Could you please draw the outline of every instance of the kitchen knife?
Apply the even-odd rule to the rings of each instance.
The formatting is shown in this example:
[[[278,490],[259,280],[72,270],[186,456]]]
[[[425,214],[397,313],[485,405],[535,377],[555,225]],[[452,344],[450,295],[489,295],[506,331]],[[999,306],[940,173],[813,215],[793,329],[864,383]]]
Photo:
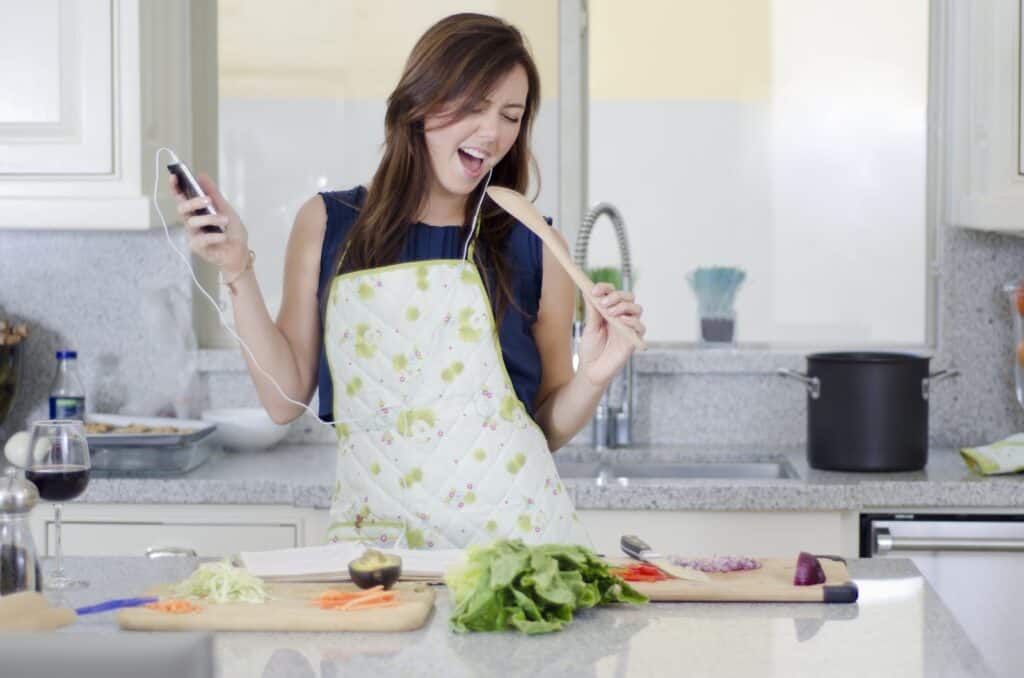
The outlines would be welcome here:
[[[706,582],[710,579],[706,574],[696,569],[678,566],[672,563],[661,554],[654,552],[649,545],[636,535],[622,535],[620,545],[624,553],[635,559],[649,563],[671,577],[694,582]]]

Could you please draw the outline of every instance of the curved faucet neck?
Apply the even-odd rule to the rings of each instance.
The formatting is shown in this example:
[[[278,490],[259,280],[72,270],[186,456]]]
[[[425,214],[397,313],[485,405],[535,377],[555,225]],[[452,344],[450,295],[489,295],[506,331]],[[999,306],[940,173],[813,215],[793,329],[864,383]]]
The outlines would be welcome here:
[[[577,235],[574,252],[574,259],[576,264],[587,272],[587,258],[591,235],[594,225],[601,216],[608,216],[614,230],[618,246],[620,262],[621,288],[626,291],[631,291],[633,282],[631,257],[625,223],[621,213],[613,204],[603,202],[597,204],[586,213]]]

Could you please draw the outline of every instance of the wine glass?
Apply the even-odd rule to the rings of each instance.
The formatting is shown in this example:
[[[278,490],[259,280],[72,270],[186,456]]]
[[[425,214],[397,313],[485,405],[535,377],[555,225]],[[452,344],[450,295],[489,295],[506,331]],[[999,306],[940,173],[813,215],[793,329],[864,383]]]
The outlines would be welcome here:
[[[56,569],[44,583],[46,589],[82,588],[88,586],[87,582],[66,577],[63,569],[61,527],[61,514],[62,502],[76,498],[86,489],[91,468],[89,450],[83,423],[77,420],[47,420],[34,423],[29,445],[29,461],[25,472],[26,478],[35,484],[41,498],[55,503],[56,553]]]

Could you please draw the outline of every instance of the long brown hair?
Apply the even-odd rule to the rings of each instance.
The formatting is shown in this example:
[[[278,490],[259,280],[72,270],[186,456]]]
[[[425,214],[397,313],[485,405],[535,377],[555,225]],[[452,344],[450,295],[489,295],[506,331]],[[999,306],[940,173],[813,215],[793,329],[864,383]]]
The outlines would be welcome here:
[[[528,143],[540,98],[539,74],[520,31],[497,17],[463,12],[442,19],[426,31],[413,48],[399,82],[387,101],[383,157],[370,185],[362,207],[332,268],[337,274],[396,263],[404,247],[409,228],[424,206],[430,184],[431,165],[424,135],[424,118],[449,104],[458,103],[453,120],[473,110],[503,78],[518,65],[524,68],[529,84],[518,137],[505,157],[493,169],[491,183],[525,192],[534,160]],[[498,324],[508,303],[518,308],[512,296],[509,267],[503,249],[514,222],[510,216],[488,200],[481,209],[482,222],[473,257],[478,265],[493,272],[493,283],[483,274]],[[467,199],[463,224],[469,224],[483,187],[483,181]]]

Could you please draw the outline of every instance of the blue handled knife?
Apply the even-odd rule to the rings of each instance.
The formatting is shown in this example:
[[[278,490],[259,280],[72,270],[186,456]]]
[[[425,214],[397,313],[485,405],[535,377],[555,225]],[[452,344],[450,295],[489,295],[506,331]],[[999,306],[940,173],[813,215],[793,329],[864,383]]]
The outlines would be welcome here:
[[[98,604],[79,608],[75,610],[78,615],[84,615],[103,612],[121,608],[139,606],[153,602],[157,602],[160,599],[156,597],[139,597],[137,598],[115,599],[102,602]]]

